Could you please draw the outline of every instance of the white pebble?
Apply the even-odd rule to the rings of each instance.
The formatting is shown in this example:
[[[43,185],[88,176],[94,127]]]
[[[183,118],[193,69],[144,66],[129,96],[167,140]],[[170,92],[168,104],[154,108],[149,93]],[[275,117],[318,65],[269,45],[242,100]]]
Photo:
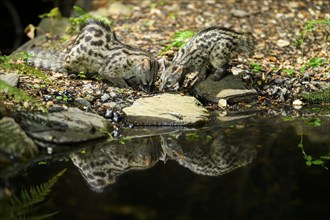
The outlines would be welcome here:
[[[221,108],[226,108],[228,106],[227,102],[228,101],[224,99],[220,99],[218,102],[218,106]]]
[[[289,41],[280,39],[281,40],[278,40],[276,44],[277,44],[277,46],[281,47],[285,47],[290,45],[290,42]]]
[[[295,99],[297,100],[294,100],[292,104],[295,109],[301,109],[304,103],[300,100],[299,99]]]

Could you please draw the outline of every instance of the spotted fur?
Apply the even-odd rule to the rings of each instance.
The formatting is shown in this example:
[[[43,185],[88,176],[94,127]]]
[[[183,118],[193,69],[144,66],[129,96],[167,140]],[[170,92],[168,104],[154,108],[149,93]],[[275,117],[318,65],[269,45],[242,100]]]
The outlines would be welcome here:
[[[76,73],[83,72],[99,74],[103,78],[109,81],[114,85],[120,87],[138,87],[144,91],[149,92],[155,82],[158,69],[158,64],[152,55],[145,51],[127,45],[118,40],[115,34],[108,25],[96,20],[90,20],[85,26],[75,40],[72,46],[67,52],[63,52],[45,49],[33,49],[29,51],[31,56],[27,62],[36,67],[61,72],[72,72]]]
[[[239,33],[226,28],[216,27],[212,27],[201,31],[194,36],[187,44],[186,46],[180,49],[174,58],[172,64],[161,74],[160,90],[177,90],[182,83],[186,75],[191,72],[198,72],[201,79],[206,79],[206,70],[213,66],[216,70],[213,75],[212,78],[217,81],[223,77],[227,67],[227,65],[231,59],[239,53],[245,53],[252,55],[254,51],[255,39],[251,33]]]

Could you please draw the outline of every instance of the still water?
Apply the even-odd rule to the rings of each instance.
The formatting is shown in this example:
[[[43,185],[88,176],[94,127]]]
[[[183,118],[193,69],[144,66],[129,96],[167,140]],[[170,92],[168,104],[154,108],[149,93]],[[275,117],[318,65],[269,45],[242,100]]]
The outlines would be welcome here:
[[[54,157],[43,158],[15,175],[1,180],[7,191],[14,193],[19,197],[22,189],[28,189],[47,182],[60,172],[65,170],[41,202],[22,208],[25,212],[20,216],[31,217],[58,212],[47,219],[100,219],[268,219],[328,219],[330,215],[330,177],[328,168],[330,168],[330,118],[276,118],[266,119],[251,117],[247,119],[222,121],[201,129],[140,128],[130,129],[124,132],[122,140],[116,141],[109,140],[72,150],[66,153],[57,154],[61,149],[55,149]],[[6,206],[0,218],[8,219],[10,206]],[[21,207],[16,204],[17,214]]]

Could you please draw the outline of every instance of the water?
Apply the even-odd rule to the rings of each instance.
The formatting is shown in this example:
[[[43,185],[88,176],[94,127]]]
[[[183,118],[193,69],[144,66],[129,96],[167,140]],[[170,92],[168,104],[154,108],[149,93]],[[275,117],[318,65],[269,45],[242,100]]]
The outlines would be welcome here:
[[[43,202],[31,206],[25,216],[35,216],[58,211],[51,219],[201,219],[328,219],[330,206],[329,171],[330,165],[327,158],[330,152],[329,118],[316,118],[293,120],[286,118],[261,119],[252,117],[248,119],[216,122],[217,126],[212,126],[200,129],[170,130],[140,129],[144,134],[149,133],[145,138],[139,135],[119,141],[111,141],[73,150],[62,156],[56,156],[52,159],[43,159],[45,163],[35,162],[24,170],[4,180],[2,185],[6,185],[5,189],[13,192],[46,182],[62,170],[67,170],[58,180]],[[135,130],[128,130],[124,135],[136,134]],[[152,130],[156,133],[163,133],[159,136],[151,134]],[[309,167],[306,163],[313,163]],[[319,165],[323,160],[324,164]]]

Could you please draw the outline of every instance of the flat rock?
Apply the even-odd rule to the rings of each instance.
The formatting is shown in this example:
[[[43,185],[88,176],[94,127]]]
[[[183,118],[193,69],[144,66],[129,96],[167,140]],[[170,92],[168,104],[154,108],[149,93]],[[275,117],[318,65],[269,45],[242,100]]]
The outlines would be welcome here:
[[[47,113],[28,113],[22,114],[22,122],[24,130],[29,134],[29,136],[38,141],[56,144],[75,143],[98,139],[98,138],[107,137],[106,132],[111,132],[109,128],[112,126],[102,117],[96,114],[85,112],[75,108],[70,108],[65,111],[54,112],[46,114]]]
[[[254,88],[249,88],[239,77],[229,74],[223,78],[219,81],[213,81],[210,76],[205,80],[201,82],[193,87],[193,93],[198,96],[210,102],[218,103],[220,99],[225,99],[230,104],[241,102],[250,102],[257,97],[257,92]]]
[[[182,96],[179,94],[175,94],[166,93],[151,97],[144,97],[139,99],[134,102],[132,106],[123,109],[128,118],[129,123],[136,125],[178,126],[197,126],[202,125],[209,120],[209,113],[197,99],[191,96]]]

